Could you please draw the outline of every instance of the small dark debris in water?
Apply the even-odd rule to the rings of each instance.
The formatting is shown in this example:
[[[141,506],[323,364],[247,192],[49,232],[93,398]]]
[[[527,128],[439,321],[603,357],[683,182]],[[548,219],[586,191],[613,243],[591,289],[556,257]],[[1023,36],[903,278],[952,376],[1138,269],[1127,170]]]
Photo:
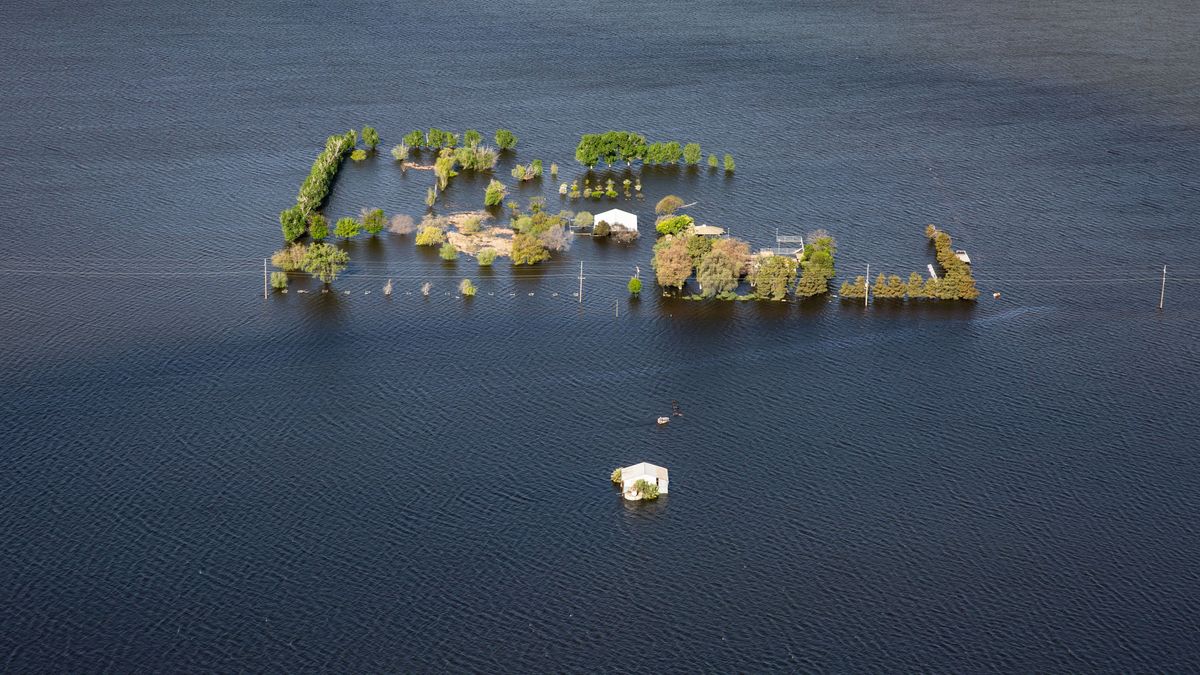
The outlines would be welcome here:
[[[671,404],[672,408],[672,415],[675,416],[680,416],[680,418],[684,414],[680,408],[677,400],[672,400]]]

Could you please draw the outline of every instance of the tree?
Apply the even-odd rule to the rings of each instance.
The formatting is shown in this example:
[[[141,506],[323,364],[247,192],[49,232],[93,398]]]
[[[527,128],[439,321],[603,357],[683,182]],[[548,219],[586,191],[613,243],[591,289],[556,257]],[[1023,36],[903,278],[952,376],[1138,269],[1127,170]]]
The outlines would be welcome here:
[[[685,282],[692,272],[692,261],[687,249],[687,243],[684,237],[669,235],[655,245],[654,250],[653,265],[659,285],[665,287],[675,287],[681,290]]]
[[[503,203],[506,193],[506,186],[496,179],[492,179],[486,188],[485,193],[485,198],[484,202],[486,206],[497,206]]]
[[[563,225],[554,225],[537,235],[543,246],[552,251],[560,252],[569,249],[572,240],[572,236]]]
[[[916,272],[912,272],[909,277],[906,289],[906,294],[909,299],[921,299],[926,297],[924,293],[924,281],[921,275]]]
[[[373,151],[378,145],[380,141],[379,135],[375,128],[368,126],[364,126],[362,130],[362,138],[365,144]]]
[[[524,233],[518,233],[513,237],[511,258],[514,265],[532,265],[550,258],[550,253],[536,236]]]
[[[279,219],[283,235],[286,241],[290,242],[296,240],[305,233],[305,220],[303,211],[299,206],[295,206],[280,212]]]
[[[694,219],[687,215],[679,215],[660,219],[655,226],[656,232],[661,235],[672,235],[679,234],[686,230],[693,225]]]
[[[395,160],[403,162],[407,159],[410,153],[410,146],[405,143],[400,143],[392,148],[391,153]]]
[[[315,241],[321,241],[327,238],[329,233],[328,221],[321,213],[314,213],[309,216],[308,223],[308,227],[311,238]]]
[[[839,296],[844,299],[864,298],[866,293],[866,281],[864,276],[860,275],[855,278],[854,283],[848,282],[843,282],[839,291]]]
[[[683,158],[687,165],[694,166],[698,164],[703,156],[701,146],[697,143],[689,143],[683,147]]]
[[[663,215],[671,215],[678,209],[684,205],[683,199],[673,194],[669,194],[660,199],[656,205],[655,210],[656,214]]]
[[[278,271],[270,273],[270,284],[273,289],[278,290],[285,290],[288,285],[288,278],[285,272]]]
[[[611,227],[609,223],[603,220],[602,220],[595,223],[593,227],[592,234],[595,237],[608,237],[611,233]]]
[[[455,169],[457,159],[453,150],[446,148],[441,151],[434,164],[434,171],[437,182],[437,187],[439,191],[444,191],[448,185],[450,178],[454,177],[458,175]]]
[[[411,148],[416,149],[420,148],[425,143],[425,135],[423,131],[419,130],[414,130],[403,136],[403,143]]]
[[[392,217],[388,228],[391,233],[405,235],[412,233],[415,229],[415,224],[412,217],[404,214],[397,214]]]
[[[452,243],[448,241],[442,244],[438,254],[443,260],[450,261],[455,261],[458,256],[458,248]]]
[[[736,167],[734,160],[731,154],[726,153],[724,156],[724,169],[726,173],[733,173]]]
[[[707,162],[710,169],[714,170],[718,168],[718,159],[716,154],[709,154]]]
[[[491,266],[497,256],[497,251],[492,248],[482,248],[477,255],[477,261],[480,266]]]
[[[795,279],[798,263],[793,257],[774,255],[766,258],[761,261],[754,276],[755,293],[758,298],[780,301],[786,299],[789,288]]]
[[[535,159],[531,161],[529,169],[532,174],[533,178],[540,178],[543,174],[543,161],[540,159]]]
[[[731,237],[714,240],[712,247],[713,250],[724,250],[738,265],[738,271],[739,275],[744,275],[748,273],[751,259],[750,248],[749,243],[739,239]]]
[[[350,217],[345,217],[337,220],[334,231],[335,236],[345,239],[353,238],[359,234],[360,230],[360,224],[358,220]]]
[[[295,271],[300,269],[307,248],[302,244],[291,244],[285,248],[275,252],[271,258],[271,264],[275,267],[286,272]]]
[[[585,211],[579,211],[574,217],[574,224],[579,227],[585,227],[592,226],[594,221],[593,213]]]
[[[324,242],[311,245],[306,252],[301,264],[301,269],[306,272],[315,276],[327,285],[333,282],[341,272],[345,270],[349,260],[348,253]]]
[[[636,276],[632,276],[627,283],[627,289],[631,296],[638,296],[642,289],[642,281]]]
[[[469,278],[464,278],[459,285],[459,293],[465,297],[475,297],[477,289]]]
[[[441,228],[432,225],[428,225],[421,228],[415,239],[416,246],[438,246],[447,240],[445,233]]]
[[[480,132],[474,129],[467,129],[464,133],[463,137],[465,146],[472,148],[479,145],[482,140],[482,136]]]
[[[517,164],[511,169],[510,173],[514,179],[519,180],[524,180],[526,175],[526,169],[522,164]]]
[[[516,147],[518,139],[512,132],[506,129],[500,129],[496,131],[494,138],[498,148],[502,151],[510,150]]]
[[[701,260],[700,264],[696,269],[696,277],[704,296],[709,297],[719,294],[734,291],[738,286],[740,275],[740,261],[734,258],[726,247],[711,249]]]
[[[383,210],[379,209],[368,210],[364,209],[362,215],[363,229],[372,236],[375,236],[382,232],[385,226],[386,220]]]
[[[713,240],[707,237],[699,236],[692,236],[687,238],[687,250],[693,262],[693,266],[699,266],[701,260],[713,249]]]

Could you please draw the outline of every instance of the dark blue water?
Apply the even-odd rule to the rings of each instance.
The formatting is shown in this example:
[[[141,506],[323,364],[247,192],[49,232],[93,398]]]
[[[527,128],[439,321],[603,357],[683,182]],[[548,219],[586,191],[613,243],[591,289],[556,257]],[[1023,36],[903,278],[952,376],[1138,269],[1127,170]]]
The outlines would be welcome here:
[[[1188,671],[1200,668],[1200,500],[1196,500],[1200,315],[1200,18],[1188,2],[939,3],[639,3],[617,6],[533,1],[456,7],[440,3],[211,6],[202,3],[6,4],[0,48],[0,190],[6,206],[0,249],[0,671],[622,671]],[[971,252],[983,297],[974,307],[698,304],[647,296],[631,304],[622,289],[635,264],[648,276],[649,236],[632,249],[582,240],[544,269],[482,273],[469,259],[446,265],[395,235],[348,244],[353,263],[332,294],[261,295],[261,258],[280,246],[276,213],[288,205],[328,133],[373,123],[389,148],[411,127],[513,129],[521,139],[514,161],[557,161],[570,180],[578,133],[624,127],[736,155],[737,174],[646,171],[644,201],[623,204],[651,222],[653,201],[671,191],[697,203],[691,213],[764,247],[776,233],[826,228],[839,240],[839,273],[920,271],[932,258],[921,230],[938,222]],[[336,218],[369,206],[420,217],[428,172],[399,173],[385,154],[344,168],[326,212]],[[607,481],[612,468],[646,459],[671,468],[671,494],[653,505],[625,506]],[[476,208],[486,180],[459,176],[440,209]],[[521,187],[520,199],[544,192],[558,209],[555,183]],[[471,303],[453,293],[464,275],[481,288]],[[1161,265],[1169,267],[1165,312],[1157,311]],[[674,398],[687,416],[656,428]],[[573,297],[580,260],[587,270],[583,305]]]

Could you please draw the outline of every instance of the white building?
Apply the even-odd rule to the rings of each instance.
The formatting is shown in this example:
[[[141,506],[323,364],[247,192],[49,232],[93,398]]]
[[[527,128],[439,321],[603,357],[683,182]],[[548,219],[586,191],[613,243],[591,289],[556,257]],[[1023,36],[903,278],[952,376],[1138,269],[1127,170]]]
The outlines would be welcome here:
[[[667,494],[669,485],[668,472],[666,468],[644,462],[621,468],[622,492],[628,492],[638,480],[644,480],[648,483],[657,485],[660,494]]]
[[[623,229],[634,232],[638,231],[636,215],[619,209],[612,209],[595,215],[592,222],[597,223],[601,221],[607,222],[612,230]]]

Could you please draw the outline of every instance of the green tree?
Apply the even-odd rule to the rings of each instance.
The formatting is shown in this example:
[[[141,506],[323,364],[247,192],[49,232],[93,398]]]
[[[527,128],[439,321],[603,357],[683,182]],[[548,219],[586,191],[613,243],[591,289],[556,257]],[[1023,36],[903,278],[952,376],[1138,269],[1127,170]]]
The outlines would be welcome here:
[[[539,159],[533,159],[530,164],[530,170],[534,178],[540,178],[543,174],[543,161]]]
[[[440,246],[439,255],[443,260],[450,261],[457,261],[458,253],[457,247],[451,242],[447,241]]]
[[[518,233],[513,237],[511,258],[514,265],[531,265],[548,259],[551,255],[537,236],[525,233]]]
[[[437,182],[438,191],[444,191],[448,185],[450,178],[454,177],[458,175],[455,169],[457,161],[454,151],[447,148],[442,150],[435,162],[434,167],[434,171]]]
[[[691,236],[686,239],[688,252],[693,262],[693,267],[698,267],[702,259],[713,249],[713,240],[707,237],[699,236]]]
[[[593,225],[594,219],[593,214],[587,211],[579,211],[574,217],[574,224],[579,227],[588,227]]]
[[[373,237],[382,232],[386,224],[386,218],[382,209],[374,209],[364,212],[362,221],[364,230]]]
[[[510,130],[504,129],[500,129],[496,131],[494,139],[498,148],[502,151],[512,150],[517,146],[518,139]]]
[[[279,219],[283,235],[286,241],[290,242],[296,240],[305,233],[305,219],[303,210],[299,206],[295,206],[280,212]]]
[[[414,130],[403,136],[403,143],[413,149],[419,149],[425,142],[425,135],[423,131],[419,130]]]
[[[351,217],[345,217],[336,221],[334,232],[335,236],[345,239],[349,239],[358,235],[360,231],[360,225],[359,221]]]
[[[288,278],[286,272],[277,271],[270,273],[270,284],[273,289],[278,290],[285,290],[288,286]]]
[[[627,283],[627,289],[631,296],[638,296],[642,289],[642,282],[638,276],[632,276]]]
[[[477,255],[477,261],[480,266],[491,266],[497,256],[497,251],[492,248],[482,248]]]
[[[441,228],[431,225],[425,225],[418,233],[415,239],[416,246],[438,246],[446,241],[446,234]]]
[[[653,265],[659,285],[665,287],[674,287],[681,290],[685,282],[692,272],[692,259],[688,253],[686,238],[669,235],[658,242],[654,248]]]
[[[909,277],[906,289],[906,294],[909,299],[921,299],[926,297],[924,293],[924,280],[920,274],[916,272],[912,272]]]
[[[734,160],[731,154],[726,153],[724,156],[724,169],[726,173],[734,173],[736,166]]]
[[[306,272],[315,276],[327,285],[333,282],[341,272],[345,270],[349,261],[349,257],[347,253],[331,245],[323,243],[317,243],[308,248],[301,263],[301,269]]]
[[[697,143],[687,143],[683,149],[683,158],[687,165],[693,166],[698,165],[703,155],[702,153],[701,146]]]
[[[470,279],[464,278],[459,285],[459,291],[462,296],[467,297],[473,297],[476,295],[477,289]]]
[[[612,230],[610,224],[603,220],[594,223],[592,234],[595,237],[606,237],[610,235]]]
[[[702,294],[706,297],[712,297],[718,294],[734,291],[738,286],[740,275],[740,261],[736,260],[726,248],[714,248],[704,255],[696,269],[696,277],[701,289]]]
[[[366,159],[367,155],[366,151],[361,149],[357,149],[352,152],[350,156],[353,161],[361,161]]]
[[[683,232],[693,225],[694,219],[687,215],[678,215],[660,219],[655,226],[656,232],[660,235],[672,235],[679,234]]]
[[[362,137],[365,144],[373,151],[378,145],[380,141],[379,135],[375,128],[368,126],[364,126],[362,130]]]
[[[498,180],[492,179],[486,188],[484,204],[489,207],[501,205],[506,195],[506,186]]]
[[[665,196],[657,202],[655,209],[656,214],[663,215],[670,215],[685,204],[681,197],[671,194]]]
[[[479,145],[482,140],[482,136],[480,132],[474,129],[467,129],[464,133],[463,137],[465,146],[473,148]]]
[[[309,216],[308,225],[310,235],[313,240],[318,242],[327,238],[329,233],[328,222],[326,218],[321,213],[314,213]]]
[[[759,298],[778,301],[786,299],[788,291],[796,276],[798,264],[794,258],[786,256],[775,255],[762,259],[754,276],[755,294]]]
[[[866,281],[864,276],[860,275],[855,278],[854,283],[848,282],[843,282],[839,291],[839,296],[844,299],[852,299],[865,297],[866,291]]]
[[[718,158],[716,154],[709,154],[707,162],[710,169],[714,169],[714,170],[718,168]]]

